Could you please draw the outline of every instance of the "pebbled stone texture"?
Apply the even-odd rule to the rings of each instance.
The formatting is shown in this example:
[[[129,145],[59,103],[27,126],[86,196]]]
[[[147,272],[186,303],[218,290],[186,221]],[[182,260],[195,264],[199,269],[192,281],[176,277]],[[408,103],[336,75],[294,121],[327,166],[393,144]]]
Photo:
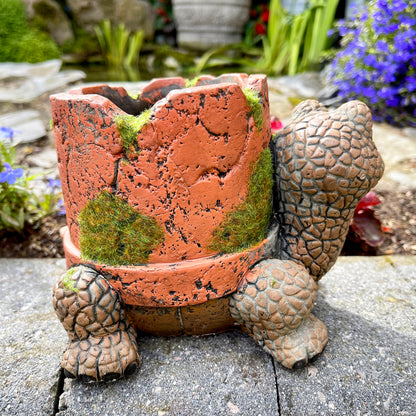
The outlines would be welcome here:
[[[297,260],[304,264],[315,279],[319,279],[333,266],[343,245],[354,210],[361,197],[377,184],[384,170],[384,164],[372,140],[372,120],[370,111],[366,105],[358,101],[348,102],[334,111],[329,111],[321,104],[313,100],[307,100],[298,105],[294,110],[291,121],[278,135],[272,144],[275,158],[275,178],[276,182],[275,207],[281,227],[281,234],[279,258]]]
[[[305,364],[322,351],[327,342],[327,332],[324,324],[310,314],[315,302],[316,297],[317,285],[303,266],[292,261],[271,259],[260,262],[246,275],[245,282],[236,294],[232,295],[230,299],[230,309],[232,317],[245,326],[242,328],[258,342],[265,350],[286,367],[291,368]]]
[[[341,257],[327,275],[321,280],[314,314],[326,323],[330,341],[318,359],[304,368],[292,371],[276,366],[276,374],[279,387],[279,399],[281,414],[285,416],[320,415],[337,416],[353,415],[384,416],[414,416],[416,407],[416,327],[415,323],[416,293],[416,256],[392,256],[388,257]]]

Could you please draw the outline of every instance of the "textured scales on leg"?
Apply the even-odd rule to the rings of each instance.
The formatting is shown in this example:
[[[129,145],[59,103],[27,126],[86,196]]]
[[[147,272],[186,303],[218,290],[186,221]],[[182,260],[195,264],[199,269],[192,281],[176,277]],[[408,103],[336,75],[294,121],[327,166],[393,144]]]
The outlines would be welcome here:
[[[85,266],[77,266],[68,270],[59,280],[53,290],[53,305],[57,314],[68,334],[69,344],[63,356],[62,365],[68,377],[76,377],[86,381],[98,381],[114,379],[133,373],[140,364],[140,358],[138,354],[135,331],[127,324],[117,293],[113,290],[104,277],[94,270]]]
[[[316,298],[317,284],[310,276],[304,266],[294,261],[270,259],[261,261],[246,274],[245,280],[239,290],[230,297],[230,310],[233,318],[243,325],[243,329],[256,340],[258,344],[262,347],[285,367],[292,368],[305,364],[322,351],[327,342],[327,331],[325,325],[311,314]]]
[[[272,144],[275,166],[276,195],[274,203],[280,225],[280,250],[278,257],[284,259],[294,259],[304,264],[315,279],[320,279],[334,264],[343,246],[355,208],[360,199],[377,183],[383,172],[384,164],[372,140],[372,125],[371,112],[363,102],[351,101],[330,112],[321,104],[313,100],[306,100],[294,109],[291,121],[279,134]]]

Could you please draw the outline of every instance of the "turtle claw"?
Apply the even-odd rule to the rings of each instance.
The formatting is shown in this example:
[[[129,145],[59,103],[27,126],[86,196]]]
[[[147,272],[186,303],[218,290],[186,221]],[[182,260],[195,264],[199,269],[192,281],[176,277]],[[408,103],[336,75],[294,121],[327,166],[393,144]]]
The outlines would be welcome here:
[[[134,331],[130,330],[120,330],[108,335],[101,337],[97,337],[91,336],[83,340],[75,340],[70,342],[63,356],[62,365],[66,374],[71,378],[77,378],[83,381],[109,381],[133,374],[140,364],[140,359],[138,354]]]

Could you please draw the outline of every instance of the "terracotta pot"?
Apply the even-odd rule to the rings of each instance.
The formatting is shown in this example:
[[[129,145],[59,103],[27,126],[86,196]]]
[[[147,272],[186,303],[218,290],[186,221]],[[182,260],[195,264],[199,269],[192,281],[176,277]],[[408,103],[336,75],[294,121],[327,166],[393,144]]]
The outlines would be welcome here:
[[[194,0],[172,0],[174,19],[177,31],[177,42],[181,46],[199,50],[206,50],[210,48],[241,42],[242,38],[243,28],[249,17],[251,0],[224,0],[220,1],[216,0],[212,1]]]
[[[141,319],[135,319],[137,329],[169,335],[195,331],[178,326],[179,319],[173,317],[166,329],[148,323],[143,317],[143,307],[179,307],[199,304],[234,292],[250,266],[267,254],[266,240],[250,248],[218,256],[218,250],[212,248],[213,234],[229,213],[246,199],[253,165],[268,145],[270,137],[270,122],[266,78],[262,76],[227,75],[216,78],[206,76],[199,79],[195,86],[186,89],[183,78],[157,79],[147,85],[137,100],[131,99],[123,88],[112,89],[106,86],[87,87],[51,97],[58,161],[67,215],[68,227],[62,231],[68,267],[78,264],[88,264],[108,277],[108,281],[119,294],[124,304],[140,307]],[[155,220],[162,230],[163,238],[149,253],[146,264],[109,264],[83,251],[80,215],[90,201],[94,200],[105,191],[119,198],[144,215]],[[150,118],[137,135],[139,151],[123,149],[123,141],[116,122],[117,117],[137,112],[144,107],[150,107]],[[246,88],[257,93],[261,108],[262,128],[257,128],[244,92]],[[211,324],[207,332],[224,329],[221,322],[219,328]],[[201,326],[190,325],[198,333],[205,332]],[[103,243],[94,240],[94,245]]]

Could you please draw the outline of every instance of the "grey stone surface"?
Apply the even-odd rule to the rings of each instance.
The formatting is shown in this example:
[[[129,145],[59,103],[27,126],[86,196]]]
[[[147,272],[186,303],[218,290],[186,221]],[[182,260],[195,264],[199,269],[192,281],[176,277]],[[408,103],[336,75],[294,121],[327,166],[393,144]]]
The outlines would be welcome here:
[[[139,349],[142,360],[142,368],[130,378],[111,383],[94,385],[67,380],[61,402],[59,416],[126,415],[148,416],[225,415],[249,415],[257,416],[278,415],[277,394],[272,360],[252,340],[240,333],[231,332],[207,337],[158,338],[151,336],[139,337]]]
[[[46,131],[38,111],[30,109],[7,113],[0,116],[0,126],[12,128],[14,132],[12,144],[29,143],[38,140],[46,135]]]
[[[233,332],[205,337],[161,338],[145,335],[139,337],[139,348],[143,363],[139,371],[131,377],[111,383],[87,384],[67,379],[56,410],[58,416],[99,415],[147,415],[228,415],[267,416],[362,415],[377,416],[416,415],[416,257],[404,256],[385,257],[341,257],[333,268],[321,281],[315,313],[328,327],[329,343],[321,356],[302,370],[289,371],[277,364],[250,339],[242,334]],[[0,362],[0,415],[52,415],[57,389],[59,363],[68,338],[51,306],[51,290],[59,274],[66,270],[63,259],[0,259],[0,312],[2,316],[0,347],[2,351]]]
[[[281,414],[285,416],[306,415],[416,415],[416,329],[415,325],[416,299],[416,257],[397,257],[376,258],[341,258],[330,272],[323,277],[315,311],[316,316],[327,324],[329,336],[329,342],[322,355],[313,363],[302,370],[288,371],[277,365],[277,377]]]
[[[85,73],[78,70],[73,70],[59,71],[62,63],[60,60],[52,60],[34,64],[26,63],[0,63],[0,79],[1,83],[0,90],[0,102],[21,103],[28,103],[46,92],[54,90],[85,78]]]
[[[384,123],[374,123],[373,130],[373,136],[375,143],[383,158],[386,168],[385,173],[375,189],[378,190],[398,190],[403,191],[416,189],[416,139],[410,135],[409,130],[402,129],[391,126]]]
[[[23,0],[25,7],[27,16],[31,19],[35,18],[42,22],[51,36],[57,44],[62,46],[66,42],[73,41],[74,37],[70,20],[69,19],[63,9],[56,0]]]
[[[46,260],[36,259],[0,259],[0,292],[1,296],[0,309],[1,320],[0,355],[0,415],[5,416],[13,415],[20,416],[51,415],[53,411],[54,401],[56,393],[61,356],[66,344],[66,333],[58,320],[52,307],[52,288],[58,277],[64,271],[65,263],[63,259]]]
[[[315,72],[310,72],[306,73],[302,73],[291,76],[284,76],[276,78],[269,78],[268,83],[270,87],[279,90],[288,97],[304,99],[312,98],[316,98],[319,94],[323,87],[323,85],[320,74]]]

